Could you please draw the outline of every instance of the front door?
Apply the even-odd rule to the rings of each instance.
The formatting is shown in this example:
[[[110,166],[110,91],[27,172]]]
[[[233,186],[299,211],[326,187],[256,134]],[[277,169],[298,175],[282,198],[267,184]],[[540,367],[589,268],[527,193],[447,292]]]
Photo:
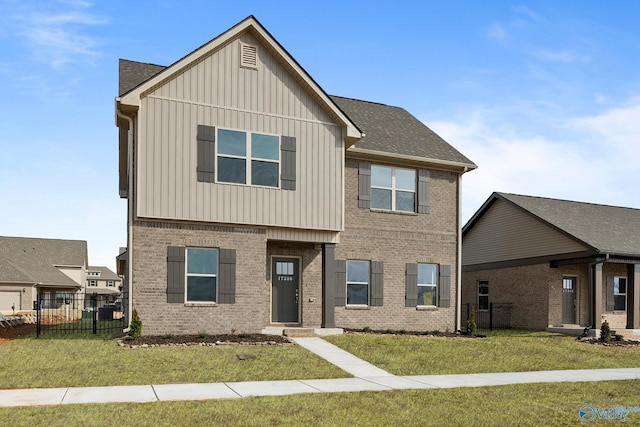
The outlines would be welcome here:
[[[575,292],[577,280],[574,276],[569,278],[563,278],[563,305],[562,320],[563,324],[576,324],[576,296]]]
[[[272,262],[272,322],[277,323],[299,323],[299,259],[295,258],[287,258],[273,257]]]

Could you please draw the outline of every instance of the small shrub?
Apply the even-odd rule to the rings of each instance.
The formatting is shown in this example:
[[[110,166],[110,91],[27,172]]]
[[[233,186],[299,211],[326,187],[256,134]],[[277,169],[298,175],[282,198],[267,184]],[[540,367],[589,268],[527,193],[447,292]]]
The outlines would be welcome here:
[[[207,334],[206,332],[202,331],[198,333],[198,337],[202,339],[206,338]]]
[[[362,331],[366,333],[367,333],[371,332],[371,328],[367,326],[365,326]]]
[[[475,319],[475,313],[471,312],[467,321],[467,334],[471,336],[475,336],[477,332],[477,325]]]
[[[439,336],[442,335],[442,332],[438,330],[433,330],[432,332],[431,330],[431,335],[435,336]]]
[[[610,341],[611,339],[611,330],[609,325],[607,321],[606,320],[602,323],[600,333],[600,340],[605,343]]]
[[[175,336],[174,335],[169,333],[162,336],[164,337],[162,338],[167,339],[171,339]]]
[[[132,318],[130,324],[130,326],[129,335],[135,339],[141,337],[142,333],[142,322],[140,318],[136,309],[134,308],[132,312]]]
[[[622,341],[624,340],[624,336],[621,334],[615,334],[614,336],[614,340],[617,341]]]

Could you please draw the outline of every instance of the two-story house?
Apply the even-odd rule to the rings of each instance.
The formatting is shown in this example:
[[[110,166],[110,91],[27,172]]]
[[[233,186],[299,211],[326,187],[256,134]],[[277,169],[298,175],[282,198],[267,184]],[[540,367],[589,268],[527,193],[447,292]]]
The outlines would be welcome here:
[[[461,175],[477,166],[402,108],[328,95],[252,15],[168,67],[121,60],[119,96],[115,100],[120,153],[120,195],[128,202],[128,240],[125,284],[130,290],[129,319],[132,307],[138,311],[146,334],[259,332],[268,327],[295,326],[310,328],[356,328],[454,331],[458,328],[461,236],[460,195]]]

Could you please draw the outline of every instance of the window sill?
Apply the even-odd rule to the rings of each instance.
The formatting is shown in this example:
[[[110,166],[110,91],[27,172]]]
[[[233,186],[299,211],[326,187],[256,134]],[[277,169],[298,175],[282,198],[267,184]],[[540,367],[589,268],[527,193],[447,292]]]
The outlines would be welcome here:
[[[370,306],[366,305],[348,305],[344,307],[348,310],[369,310],[370,308]]]
[[[438,311],[438,307],[436,306],[416,306],[416,310],[419,311]]]
[[[401,215],[416,216],[420,215],[416,212],[400,211],[381,209],[373,208],[370,208],[370,211],[380,213],[396,214]]]
[[[183,304],[186,307],[217,307],[218,305],[218,303],[212,302],[194,303],[196,302],[188,302]]]

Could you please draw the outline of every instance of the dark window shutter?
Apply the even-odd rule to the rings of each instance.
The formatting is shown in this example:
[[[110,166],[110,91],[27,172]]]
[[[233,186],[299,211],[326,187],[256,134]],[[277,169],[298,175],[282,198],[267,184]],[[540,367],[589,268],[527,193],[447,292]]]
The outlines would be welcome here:
[[[371,165],[369,162],[359,161],[358,182],[358,207],[363,208],[370,209],[371,193]]]
[[[335,260],[336,285],[335,300],[335,306],[346,306],[346,260]]]
[[[371,296],[370,306],[383,306],[383,280],[384,266],[383,262],[379,261],[371,261]]]
[[[167,251],[167,303],[184,303],[185,299],[184,293],[185,291],[185,247],[168,246]]]
[[[296,137],[281,136],[281,188],[285,190],[296,190]]]
[[[236,249],[220,249],[219,252],[218,290],[218,303],[223,304],[231,304],[235,303],[236,282]]]
[[[418,298],[417,283],[418,267],[416,263],[406,263],[405,290],[405,307],[416,307]]]
[[[614,311],[615,307],[614,286],[614,277],[612,276],[607,276],[606,293],[606,311]]]
[[[215,182],[215,127],[202,125],[198,125],[197,130],[197,180],[201,182]]]
[[[418,169],[418,179],[417,196],[418,206],[417,213],[429,213],[429,203],[430,171],[425,169]]]
[[[447,265],[440,265],[440,274],[438,287],[439,291],[439,306],[445,308],[450,308],[451,288],[451,266]]]

